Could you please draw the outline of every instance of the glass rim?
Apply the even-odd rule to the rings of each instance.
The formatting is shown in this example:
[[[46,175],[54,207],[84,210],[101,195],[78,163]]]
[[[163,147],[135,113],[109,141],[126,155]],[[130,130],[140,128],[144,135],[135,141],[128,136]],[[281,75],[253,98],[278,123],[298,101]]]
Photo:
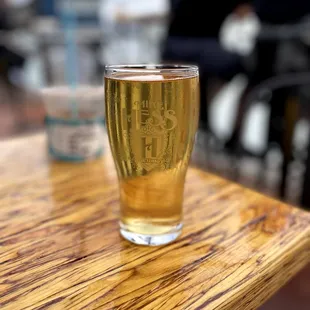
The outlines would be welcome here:
[[[198,66],[193,64],[171,63],[167,63],[165,64],[125,64],[109,65],[105,65],[104,70],[105,74],[110,73],[150,73],[154,74],[167,73],[172,73],[185,74],[187,73],[197,75],[199,74],[199,70]]]

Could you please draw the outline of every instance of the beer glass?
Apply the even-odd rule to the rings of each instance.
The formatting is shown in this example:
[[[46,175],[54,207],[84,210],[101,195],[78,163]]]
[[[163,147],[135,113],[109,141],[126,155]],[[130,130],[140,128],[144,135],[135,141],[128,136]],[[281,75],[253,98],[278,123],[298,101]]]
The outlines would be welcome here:
[[[182,209],[185,178],[197,130],[199,117],[199,75],[197,66],[187,65],[113,65],[105,67],[105,100],[107,128],[111,150],[119,179],[120,197],[120,232],[124,238],[136,244],[158,246],[172,242],[181,234],[182,226]]]

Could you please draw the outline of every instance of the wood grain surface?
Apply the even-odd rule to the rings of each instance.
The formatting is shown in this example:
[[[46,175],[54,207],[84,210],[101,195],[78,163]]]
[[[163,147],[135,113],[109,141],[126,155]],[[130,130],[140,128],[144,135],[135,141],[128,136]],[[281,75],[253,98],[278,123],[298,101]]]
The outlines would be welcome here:
[[[0,142],[0,310],[37,309],[187,309],[228,309],[233,310],[257,308],[309,262],[310,246],[310,215],[299,210],[246,189],[217,177],[192,168],[188,170],[185,197],[185,225],[183,234],[175,243],[164,247],[140,247],[123,240],[118,233],[118,185],[113,163],[108,148],[105,156],[101,159],[83,164],[56,163],[49,161],[46,154],[45,136],[39,135]]]

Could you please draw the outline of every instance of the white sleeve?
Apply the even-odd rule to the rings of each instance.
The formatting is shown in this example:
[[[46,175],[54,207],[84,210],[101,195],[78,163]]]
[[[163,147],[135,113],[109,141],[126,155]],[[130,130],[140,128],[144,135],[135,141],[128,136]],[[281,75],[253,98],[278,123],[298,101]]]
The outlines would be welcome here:
[[[149,1],[143,0],[131,0],[126,3],[126,9],[125,7],[126,12],[129,16],[137,18],[141,17],[145,17],[151,15],[162,16],[168,14],[170,9],[170,5],[168,0],[147,0]]]
[[[100,1],[99,10],[99,15],[100,19],[102,22],[111,20],[109,21],[115,20],[117,11],[118,11],[119,7],[119,1],[111,0],[102,0]]]

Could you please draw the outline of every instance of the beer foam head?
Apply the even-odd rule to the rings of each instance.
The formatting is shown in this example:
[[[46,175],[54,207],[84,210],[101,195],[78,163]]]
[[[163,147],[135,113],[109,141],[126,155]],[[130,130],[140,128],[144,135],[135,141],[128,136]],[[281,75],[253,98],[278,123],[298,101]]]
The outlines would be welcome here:
[[[130,75],[122,77],[122,79],[126,80],[137,81],[152,81],[165,80],[165,77],[163,75],[159,74],[146,74],[144,75]]]

